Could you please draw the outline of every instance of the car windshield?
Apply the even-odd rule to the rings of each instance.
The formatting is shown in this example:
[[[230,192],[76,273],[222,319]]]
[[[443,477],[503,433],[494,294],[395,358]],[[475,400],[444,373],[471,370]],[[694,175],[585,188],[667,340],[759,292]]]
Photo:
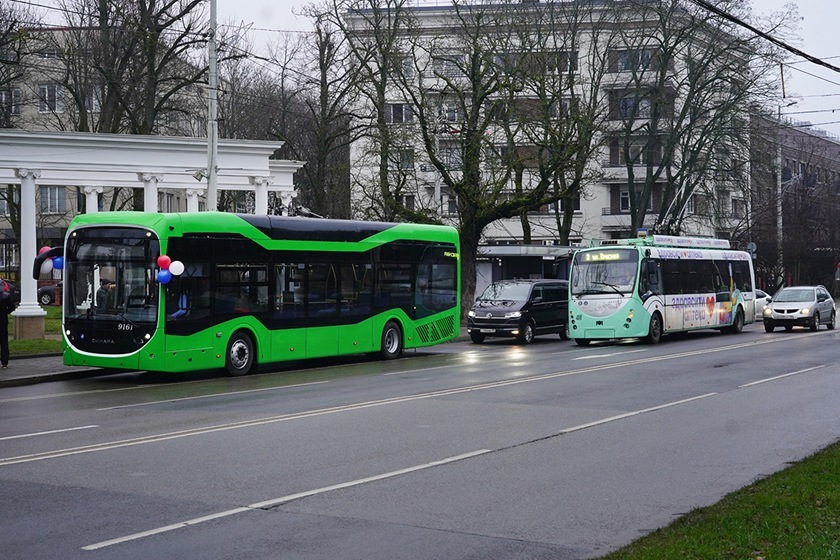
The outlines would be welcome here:
[[[499,283],[488,286],[479,298],[479,300],[488,301],[502,300],[517,301],[526,301],[530,293],[531,285],[526,283]]]
[[[788,289],[786,288],[781,290],[773,299],[777,302],[809,302],[815,300],[815,290],[812,288],[792,288]]]

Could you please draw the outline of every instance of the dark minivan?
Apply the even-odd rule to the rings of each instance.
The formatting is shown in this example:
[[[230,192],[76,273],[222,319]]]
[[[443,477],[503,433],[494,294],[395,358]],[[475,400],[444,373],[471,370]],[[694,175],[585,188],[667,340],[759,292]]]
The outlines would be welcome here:
[[[561,339],[567,339],[568,309],[568,282],[564,280],[510,280],[494,282],[478,297],[468,314],[467,330],[473,343],[480,343],[489,337],[514,337],[522,344],[529,344],[536,335],[559,333]]]

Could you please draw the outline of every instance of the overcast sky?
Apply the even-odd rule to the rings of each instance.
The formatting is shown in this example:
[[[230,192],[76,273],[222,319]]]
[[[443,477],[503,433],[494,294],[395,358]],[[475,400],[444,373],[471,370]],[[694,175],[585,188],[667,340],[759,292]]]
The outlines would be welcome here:
[[[840,74],[809,62],[801,62],[794,56],[786,74],[785,94],[798,103],[783,110],[793,119],[811,122],[840,138]],[[791,45],[809,54],[840,68],[840,42],[837,37],[840,32],[840,0],[797,0],[791,3],[797,6],[801,17],[800,26],[801,41]],[[299,11],[308,2],[297,0],[217,0],[219,20],[223,21],[231,17],[238,21],[253,23],[253,28],[272,30],[309,30],[309,22],[304,18],[293,15],[293,11]],[[761,14],[781,10],[789,0],[753,0],[755,11]],[[255,45],[259,49],[274,33],[267,31],[260,33]],[[808,76],[812,73],[819,77]]]

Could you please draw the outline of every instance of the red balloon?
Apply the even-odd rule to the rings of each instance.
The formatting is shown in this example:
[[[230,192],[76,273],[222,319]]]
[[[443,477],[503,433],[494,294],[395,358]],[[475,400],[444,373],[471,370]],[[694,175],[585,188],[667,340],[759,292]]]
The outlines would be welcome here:
[[[171,258],[165,255],[158,256],[157,263],[158,267],[162,270],[168,270],[171,263]]]
[[[50,250],[51,248],[47,246],[43,246],[39,251],[39,254],[41,254],[45,252]]]

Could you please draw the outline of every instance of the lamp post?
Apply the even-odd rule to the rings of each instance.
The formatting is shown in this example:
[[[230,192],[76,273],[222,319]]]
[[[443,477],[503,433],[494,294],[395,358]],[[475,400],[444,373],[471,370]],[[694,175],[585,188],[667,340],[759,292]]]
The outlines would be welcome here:
[[[207,176],[208,183],[207,190],[207,202],[206,211],[216,211],[218,206],[217,199],[217,181],[218,129],[217,106],[217,63],[216,40],[217,25],[216,18],[216,0],[210,0],[210,29],[208,41],[208,61],[209,65],[208,80],[208,153]]]
[[[783,234],[783,204],[782,199],[783,195],[782,166],[782,109],[796,104],[796,101],[792,101],[784,105],[778,105],[777,138],[777,149],[775,166],[776,170],[776,196],[777,194],[776,207],[777,212],[776,221],[777,245],[777,258],[778,274],[776,280],[777,288],[783,286],[785,281],[784,265]]]

